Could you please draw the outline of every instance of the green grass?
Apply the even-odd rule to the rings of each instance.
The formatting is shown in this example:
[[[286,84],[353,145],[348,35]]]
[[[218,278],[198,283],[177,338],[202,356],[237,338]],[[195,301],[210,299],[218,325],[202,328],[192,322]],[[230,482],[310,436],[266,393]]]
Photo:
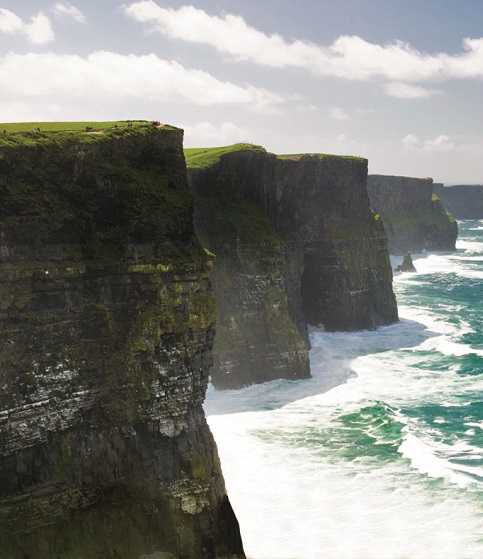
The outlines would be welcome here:
[[[305,153],[303,154],[285,154],[277,155],[277,159],[286,160],[290,160],[299,161],[302,157],[307,156],[317,157],[319,159],[331,159],[338,160],[342,159],[358,161],[365,161],[365,158],[354,156],[345,156],[332,154],[312,153]]]
[[[64,145],[69,142],[91,143],[114,138],[126,138],[142,133],[149,133],[153,128],[152,121],[115,121],[93,122],[43,122],[15,123],[0,123],[0,148],[47,148],[57,145]],[[165,131],[180,130],[172,126],[163,124],[158,127]],[[85,128],[93,128],[88,133]]]
[[[240,143],[229,146],[208,148],[185,148],[184,151],[187,168],[207,168],[219,162],[223,155],[240,151],[250,151],[266,153],[266,151],[263,147],[247,143]]]
[[[117,127],[126,128],[130,122],[134,127],[148,124],[149,121],[139,120],[137,121],[127,121],[83,122],[32,122],[10,123],[0,123],[0,132],[6,131],[6,133],[36,132],[39,127],[42,132],[76,131],[85,131],[86,127],[90,127],[97,131],[102,131]]]
[[[248,143],[239,143],[229,146],[206,148],[185,148],[184,151],[186,162],[188,168],[198,168],[200,169],[207,168],[219,162],[222,156],[231,153],[242,151],[250,151],[268,153],[263,147]],[[342,156],[330,154],[312,153],[314,154],[287,154],[277,155],[277,158],[283,160],[292,160],[297,161],[307,155],[316,157],[319,159],[331,159],[338,160],[342,159],[358,161],[365,161],[364,158],[353,156]]]

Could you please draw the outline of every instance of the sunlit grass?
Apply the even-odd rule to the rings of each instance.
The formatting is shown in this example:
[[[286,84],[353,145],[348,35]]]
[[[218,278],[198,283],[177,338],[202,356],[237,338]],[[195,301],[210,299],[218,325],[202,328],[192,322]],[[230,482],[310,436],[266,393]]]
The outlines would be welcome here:
[[[242,151],[253,151],[266,153],[266,151],[263,147],[247,143],[240,143],[229,146],[206,148],[185,148],[184,151],[186,162],[188,168],[206,168],[217,163],[223,155],[230,153]]]
[[[37,132],[39,128],[41,132],[62,131],[86,131],[86,128],[91,128],[95,131],[102,131],[108,129],[129,127],[130,124],[133,127],[145,125],[149,122],[141,119],[136,121],[119,121],[79,122],[31,122],[9,123],[0,123],[0,132],[12,133],[25,132]]]

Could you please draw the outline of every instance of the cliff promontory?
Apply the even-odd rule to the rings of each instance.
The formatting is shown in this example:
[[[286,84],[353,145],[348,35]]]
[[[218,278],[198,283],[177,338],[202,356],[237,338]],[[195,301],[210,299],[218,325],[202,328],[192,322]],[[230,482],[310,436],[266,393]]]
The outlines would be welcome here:
[[[317,155],[276,156],[257,146],[242,144],[226,148],[186,151],[189,180],[195,207],[195,229],[204,246],[216,255],[212,276],[213,289],[218,303],[219,319],[214,348],[215,363],[210,373],[215,387],[232,388],[279,378],[297,379],[309,376],[307,324],[333,330],[371,329],[397,321],[397,309],[392,287],[392,275],[383,226],[370,209],[366,187],[367,161],[359,158]]]
[[[435,194],[439,197],[447,210],[451,212],[454,217],[458,220],[469,219],[483,219],[483,185],[461,185],[445,186],[439,183],[433,185]]]
[[[369,175],[367,183],[368,191],[373,210],[380,215],[386,231],[390,253],[401,255],[407,252],[438,251],[454,250],[458,231],[456,222],[451,214],[446,211],[438,197],[433,193],[433,180],[429,178],[413,178],[398,176]]]
[[[194,235],[191,198],[187,184],[181,130],[142,124],[102,131],[5,134],[0,138],[0,386],[0,554],[3,559],[103,559],[109,557],[128,559],[158,551],[184,558],[243,557],[243,551],[237,522],[226,494],[215,444],[202,409],[212,356],[217,307],[209,285],[210,261]]]

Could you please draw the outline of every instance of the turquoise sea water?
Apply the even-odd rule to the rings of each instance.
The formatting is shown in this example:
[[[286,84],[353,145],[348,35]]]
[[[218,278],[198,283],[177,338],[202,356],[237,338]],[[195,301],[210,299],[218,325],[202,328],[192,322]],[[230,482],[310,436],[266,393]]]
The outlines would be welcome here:
[[[238,518],[247,555],[253,559],[378,558],[483,558],[483,221],[460,222],[457,252],[413,255],[417,274],[395,274],[394,283],[401,322],[374,332],[343,333],[311,332],[313,379],[298,382],[278,381],[237,391],[219,392],[209,389],[205,409],[218,446],[229,495]],[[393,259],[394,268],[401,261],[400,257]]]

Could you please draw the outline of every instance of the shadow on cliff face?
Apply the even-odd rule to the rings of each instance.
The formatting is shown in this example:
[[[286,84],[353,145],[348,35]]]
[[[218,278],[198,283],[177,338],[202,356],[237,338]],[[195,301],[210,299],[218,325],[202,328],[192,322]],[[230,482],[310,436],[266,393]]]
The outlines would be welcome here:
[[[221,415],[251,411],[267,411],[274,410],[301,399],[326,392],[346,382],[356,374],[351,365],[352,361],[358,357],[370,354],[419,346],[425,339],[437,336],[436,332],[431,331],[423,324],[413,320],[403,319],[396,324],[380,328],[376,331],[340,332],[327,332],[315,328],[310,331],[311,347],[310,356],[312,377],[305,380],[290,381],[281,379],[259,385],[254,385],[238,390],[216,390],[210,383],[204,405],[206,415]],[[342,353],[345,357],[341,359],[333,355]],[[319,343],[322,337],[324,343]]]

